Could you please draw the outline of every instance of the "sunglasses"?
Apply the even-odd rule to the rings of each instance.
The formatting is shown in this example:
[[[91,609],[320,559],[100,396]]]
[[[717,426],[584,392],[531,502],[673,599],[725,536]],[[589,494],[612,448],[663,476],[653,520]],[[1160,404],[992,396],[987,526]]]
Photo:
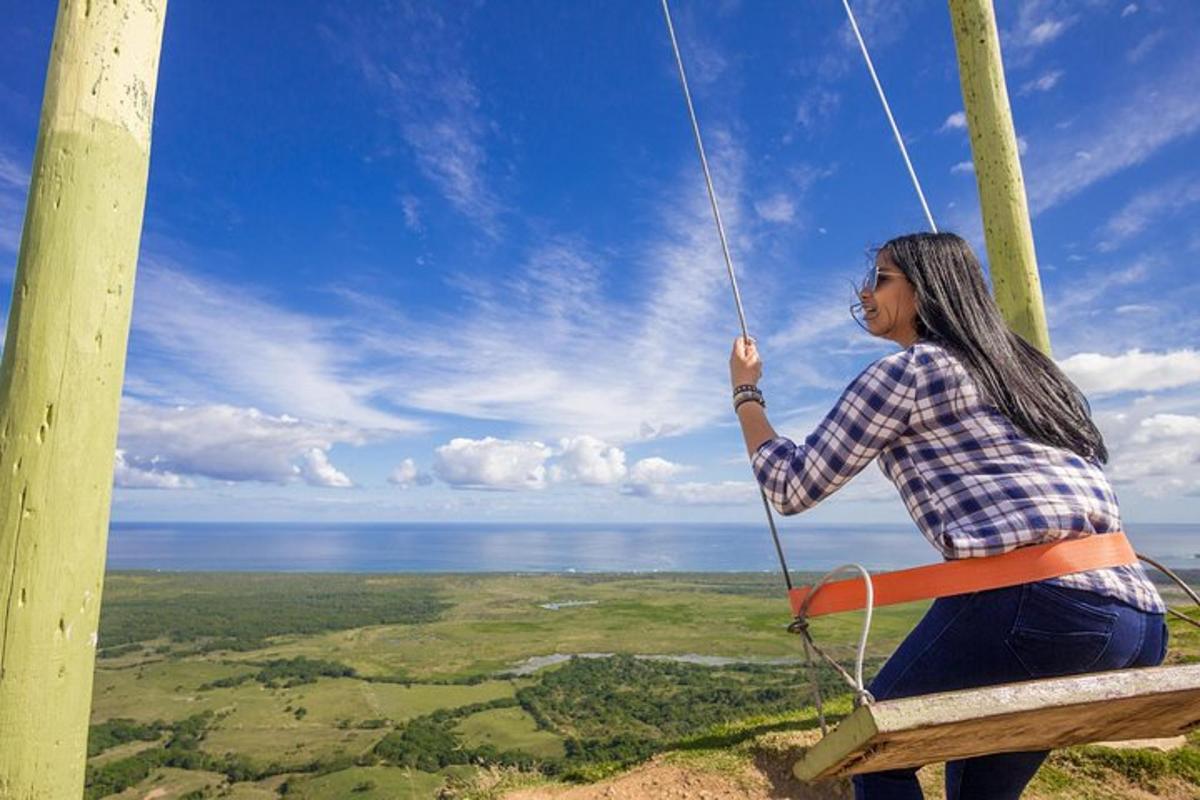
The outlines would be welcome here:
[[[896,271],[887,271],[881,272],[876,264],[872,264],[868,269],[858,287],[858,292],[860,295],[865,292],[870,293],[874,293],[881,284],[898,277],[903,277],[903,273]]]

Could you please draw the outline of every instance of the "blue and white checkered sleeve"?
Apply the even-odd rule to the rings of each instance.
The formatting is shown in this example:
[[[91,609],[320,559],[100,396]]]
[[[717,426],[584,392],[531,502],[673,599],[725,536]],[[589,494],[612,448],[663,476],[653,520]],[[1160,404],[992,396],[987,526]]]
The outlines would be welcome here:
[[[812,433],[799,445],[782,436],[761,444],[751,459],[752,468],[769,501],[782,515],[791,515],[809,509],[837,490],[872,461],[883,449],[906,429],[916,400],[915,368],[912,351],[904,351],[883,358],[869,366],[845,390],[836,404]]]

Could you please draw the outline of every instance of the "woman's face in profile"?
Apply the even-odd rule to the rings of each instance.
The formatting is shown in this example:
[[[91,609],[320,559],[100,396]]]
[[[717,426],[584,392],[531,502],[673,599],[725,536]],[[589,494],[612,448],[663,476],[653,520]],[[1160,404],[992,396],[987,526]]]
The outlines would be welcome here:
[[[914,290],[910,282],[885,250],[880,250],[876,257],[874,281],[866,281],[860,292],[865,325],[872,335],[892,340],[905,347],[917,341],[916,322],[916,303]]]

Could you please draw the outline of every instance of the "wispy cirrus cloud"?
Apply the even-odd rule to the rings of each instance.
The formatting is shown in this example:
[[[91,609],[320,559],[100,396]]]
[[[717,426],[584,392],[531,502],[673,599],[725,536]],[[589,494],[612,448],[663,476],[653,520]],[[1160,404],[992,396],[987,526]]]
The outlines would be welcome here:
[[[1077,5],[1065,0],[1029,0],[1019,5],[1016,19],[1011,28],[1000,31],[1006,64],[1010,67],[1019,67],[1027,65],[1039,50],[1057,40],[1079,21]]]
[[[1040,137],[1035,160],[1028,164],[1026,170],[1031,210],[1036,214],[1072,197],[1093,184],[1148,159],[1165,146],[1200,130],[1200,100],[1191,87],[1200,81],[1200,58],[1191,55],[1145,84],[1136,86],[1120,97],[1104,100],[1086,115],[1095,122],[1087,126],[1073,126],[1061,135]]]
[[[0,253],[5,251],[15,254],[18,250],[24,214],[26,196],[30,182],[30,172],[12,156],[0,149]]]
[[[1017,94],[1025,95],[1036,92],[1047,92],[1057,86],[1064,74],[1064,70],[1051,70],[1033,79],[1022,84]]]
[[[380,409],[378,402],[381,387],[358,359],[359,353],[345,349],[345,335],[336,319],[311,316],[285,309],[250,288],[200,276],[152,255],[139,268],[130,357],[128,387],[143,399],[171,403],[202,404],[220,403],[261,408],[305,419],[335,421],[386,435],[422,431],[426,426],[414,419]]]
[[[1200,202],[1200,179],[1195,175],[1182,175],[1136,195],[1109,219],[1101,228],[1098,249],[1103,252],[1114,250],[1158,222],[1172,217]]]
[[[564,236],[537,243],[522,264],[506,276],[464,279],[458,285],[464,307],[419,329],[396,331],[395,315],[374,305],[361,306],[352,323],[357,343],[375,365],[372,377],[388,386],[387,395],[400,406],[515,424],[524,433],[544,441],[585,434],[618,443],[693,430],[726,413],[724,366],[736,320],[729,317],[728,284],[703,182],[691,163],[679,185],[664,195],[659,231],[653,238],[620,255],[596,252],[584,242]],[[745,215],[739,203],[741,153],[716,128],[709,133],[709,147],[727,203],[722,210],[732,231]],[[628,268],[626,286],[607,284],[609,258],[620,257]]]
[[[350,60],[376,95],[381,98],[385,114],[405,142],[417,168],[448,203],[490,236],[499,236],[504,208],[492,176],[495,123],[487,116],[480,91],[463,54],[464,21],[455,15],[464,9],[405,2],[393,4],[388,14],[361,14],[356,10],[331,13],[330,20],[318,26],[339,58]],[[416,209],[409,201],[403,207],[406,224],[413,225]]]

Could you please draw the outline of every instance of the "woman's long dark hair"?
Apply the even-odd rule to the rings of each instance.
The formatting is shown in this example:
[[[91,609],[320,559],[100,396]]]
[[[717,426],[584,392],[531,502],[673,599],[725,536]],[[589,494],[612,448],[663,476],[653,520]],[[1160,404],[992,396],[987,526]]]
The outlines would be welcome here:
[[[1109,455],[1084,395],[1052,360],[1009,328],[984,281],[982,267],[966,241],[952,233],[918,233],[895,238],[880,248],[906,276],[915,289],[918,336],[941,345],[958,357],[983,393],[1020,431],[1034,440],[1071,451],[1104,464]]]

